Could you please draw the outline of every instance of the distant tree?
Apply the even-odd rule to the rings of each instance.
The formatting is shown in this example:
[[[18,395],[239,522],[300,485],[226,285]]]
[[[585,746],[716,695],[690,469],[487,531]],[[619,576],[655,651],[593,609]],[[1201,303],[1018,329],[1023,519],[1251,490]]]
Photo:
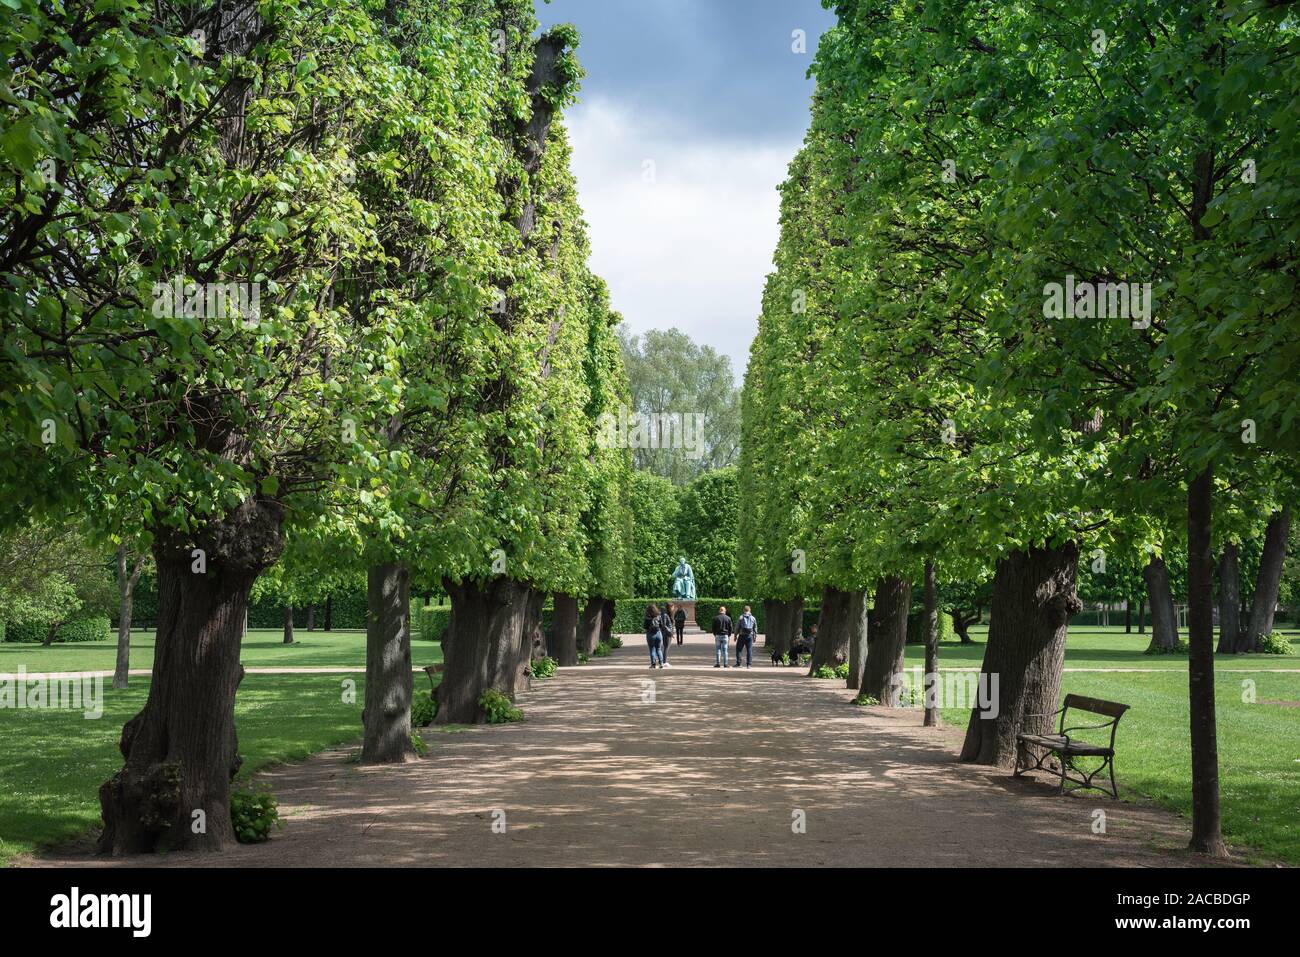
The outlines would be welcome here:
[[[703,415],[700,435],[686,434],[693,448],[642,448],[634,450],[634,466],[665,477],[681,487],[705,472],[735,464],[739,458],[740,432],[740,396],[729,358],[706,346],[698,345],[678,329],[650,331],[642,335],[631,335],[624,325],[618,329],[632,393],[632,412],[644,415],[680,414],[688,424],[694,421],[686,416]]]
[[[677,522],[677,538],[684,555],[692,562],[699,596],[732,597],[737,591],[737,571],[739,496],[738,471],[733,466],[704,474],[695,480],[683,491]]]
[[[679,556],[677,525],[679,507],[679,492],[667,478],[644,471],[634,471],[631,477],[631,513],[634,517],[632,555],[632,577],[634,594],[646,597],[662,597],[669,594],[672,570]]]

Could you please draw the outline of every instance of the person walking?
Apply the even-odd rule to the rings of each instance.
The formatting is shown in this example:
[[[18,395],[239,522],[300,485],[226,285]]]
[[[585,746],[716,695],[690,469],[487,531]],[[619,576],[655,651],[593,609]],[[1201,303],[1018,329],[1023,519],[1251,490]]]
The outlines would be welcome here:
[[[663,641],[660,611],[656,605],[650,603],[645,612],[644,625],[650,656],[650,669],[663,668],[662,647]]]
[[[736,667],[739,668],[742,648],[745,650],[746,658],[745,668],[752,668],[752,651],[757,629],[756,618],[752,615],[750,606],[744,606],[743,613],[736,623]]]
[[[671,613],[673,607],[670,602],[662,612],[660,618],[661,632],[663,639],[661,653],[663,667],[667,668],[671,667],[668,660],[668,649],[671,644],[674,627],[673,617]]]
[[[712,632],[715,638],[715,668],[728,668],[728,641],[733,629],[732,621],[726,613],[726,606],[721,606],[712,623]]]
[[[683,607],[679,605],[674,615],[674,619],[677,643],[679,646],[683,644],[683,638],[687,615]]]

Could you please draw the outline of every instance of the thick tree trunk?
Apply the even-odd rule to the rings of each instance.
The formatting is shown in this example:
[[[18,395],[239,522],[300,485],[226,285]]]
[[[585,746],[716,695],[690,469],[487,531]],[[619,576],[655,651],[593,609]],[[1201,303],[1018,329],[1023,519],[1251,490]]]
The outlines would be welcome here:
[[[403,763],[416,757],[412,736],[410,715],[413,691],[410,627],[409,588],[410,574],[405,563],[385,563],[369,566],[367,579],[367,649],[362,764]]]
[[[869,623],[869,609],[866,591],[854,591],[850,593],[846,621],[849,646],[849,673],[847,679],[847,688],[855,690],[861,687],[868,651]]]
[[[900,701],[902,662],[906,645],[907,621],[911,603],[911,583],[898,575],[881,578],[875,591],[867,645],[866,665],[861,686],[861,694],[878,700],[883,706],[897,707]]]
[[[293,644],[294,640],[294,625],[293,621],[294,613],[294,608],[290,605],[286,605],[283,609],[282,622],[283,620],[283,643],[287,645]]]
[[[315,631],[315,619],[316,605],[313,603],[308,605],[306,619],[306,629],[310,632]]]
[[[1035,548],[1011,553],[998,561],[986,650],[980,676],[995,709],[983,715],[979,708],[973,708],[961,756],[962,761],[1009,767],[1015,763],[1016,734],[1053,731],[1052,713],[1059,707],[1060,683],[1069,619],[1082,608],[1075,586],[1079,550],[1077,543],[1071,542],[1055,548]]]
[[[799,637],[802,629],[803,599],[797,598],[789,601],[770,600],[765,603],[765,648],[769,654],[784,655],[789,653],[795,640]]]
[[[444,641],[444,668],[442,681],[438,688],[439,707],[436,721],[440,724],[479,724],[485,719],[477,701],[485,690],[494,689],[513,699],[518,692],[528,687],[527,667],[530,648],[528,629],[530,603],[536,600],[534,591],[529,585],[504,578],[497,578],[484,585],[473,582],[445,584],[453,607],[450,641]]]
[[[530,664],[532,660],[546,657],[549,653],[543,622],[543,608],[545,600],[545,593],[536,589],[531,589],[526,604],[524,653],[522,659],[524,666]]]
[[[1125,634],[1131,634],[1132,630],[1132,608],[1131,603],[1126,598],[1125,605]]]
[[[1152,632],[1151,648],[1170,649],[1176,647],[1179,640],[1178,622],[1171,589],[1168,569],[1162,558],[1153,555],[1143,572],[1147,587],[1148,595],[1151,608]]]
[[[1146,611],[1144,598],[1139,598],[1138,607],[1138,613],[1137,617],[1138,621],[1138,634],[1145,634],[1145,615]]]
[[[125,760],[123,768],[99,789],[104,828],[99,844],[102,852],[125,854],[175,849],[216,850],[234,843],[229,806],[230,782],[240,766],[234,722],[235,692],[244,672],[240,662],[240,638],[250,590],[257,575],[276,560],[283,549],[281,506],[251,499],[222,521],[210,524],[190,542],[160,533],[155,538],[159,612],[153,673],[145,706],[123,729],[120,747]],[[201,572],[195,571],[193,549],[203,549],[207,567]]]
[[[325,605],[324,626],[324,630],[328,632],[332,631],[332,596],[327,596]]]
[[[1262,638],[1272,632],[1280,585],[1286,555],[1291,513],[1289,507],[1272,516],[1267,527],[1255,587],[1250,617],[1239,647],[1242,652],[1256,652],[1260,650]]]
[[[601,640],[601,628],[604,599],[596,597],[592,597],[587,599],[582,609],[577,628],[578,650],[584,654],[591,655]]]
[[[1218,568],[1219,586],[1218,602],[1219,612],[1219,641],[1217,651],[1221,654],[1236,654],[1241,641],[1239,553],[1237,544],[1229,542],[1225,545]]]
[[[818,632],[810,668],[810,675],[823,666],[835,667],[847,661],[849,650],[849,631],[847,624],[849,614],[850,594],[828,586],[824,592],[818,626]]]
[[[562,594],[555,594],[553,603],[554,607],[553,618],[554,637],[553,652],[558,664],[564,668],[578,665],[578,640],[577,636],[578,618],[578,602],[576,597]]]
[[[958,610],[952,610],[950,615],[955,631],[959,637],[961,645],[975,644],[968,631],[970,623],[975,623],[965,617],[964,613]]]
[[[925,707],[924,726],[938,726],[942,724],[938,701],[939,687],[939,613],[936,568],[931,560],[925,563],[923,593],[924,606],[923,627],[925,642],[925,675],[922,689]]]
[[[600,640],[608,644],[613,636],[613,625],[615,617],[616,607],[615,599],[604,599],[602,613],[600,628]]]
[[[1189,484],[1188,503],[1189,692],[1192,766],[1192,830],[1191,849],[1215,857],[1227,857],[1227,851],[1221,833],[1221,822],[1214,684],[1212,515],[1213,469],[1209,466]]]

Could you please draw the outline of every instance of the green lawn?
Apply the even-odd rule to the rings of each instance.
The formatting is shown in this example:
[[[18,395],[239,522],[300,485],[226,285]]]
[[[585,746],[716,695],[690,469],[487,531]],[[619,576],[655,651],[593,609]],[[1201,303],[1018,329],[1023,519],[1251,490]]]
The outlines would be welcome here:
[[[285,646],[279,629],[254,629],[249,632],[242,645],[241,659],[245,667],[324,667],[365,668],[365,631],[317,631],[295,630],[295,644]],[[46,648],[31,644],[0,642],[0,673],[16,673],[22,666],[28,673],[66,671],[113,671],[116,659],[116,640],[56,645]],[[148,669],[152,667],[155,637],[154,631],[137,631],[132,634],[131,669]],[[413,661],[416,666],[441,663],[441,643],[415,639],[413,643]]]
[[[147,695],[149,679],[135,677],[126,691],[105,687],[103,717],[87,721],[80,712],[53,710],[0,710],[0,866],[16,855],[42,846],[75,840],[100,822],[97,787],[120,768],[122,761],[117,745],[123,724],[141,709]],[[347,676],[356,683],[356,704],[344,704],[341,683],[345,676],[283,676],[249,675],[240,684],[236,708],[240,752],[244,758],[240,779],[271,763],[299,760],[326,748],[360,738],[364,676]],[[428,682],[421,677],[416,689]]]
[[[1066,668],[1123,668],[1164,669],[1186,672],[1187,660],[1186,655],[1143,655],[1150,642],[1150,634],[1125,634],[1122,625],[1105,628],[1098,626],[1072,626],[1069,631],[1066,659]],[[1294,626],[1274,629],[1289,636],[1296,655],[1238,655],[1216,656],[1216,670],[1300,669],[1300,632]],[[943,643],[940,650],[940,664],[955,667],[980,667],[983,657],[987,626],[974,626],[969,630],[976,644]],[[905,651],[908,664],[924,662],[924,648],[920,645],[909,645]]]
[[[1276,673],[1276,668],[1300,670],[1300,657],[1248,655],[1217,658],[1216,697],[1224,837],[1248,853],[1300,866],[1300,673]],[[1141,655],[1149,636],[1125,636],[1122,628],[1071,628],[1066,663],[1067,668],[1157,668],[1157,673],[1115,673],[1066,672],[1061,691],[1128,703],[1132,709],[1122,718],[1117,737],[1117,778],[1123,797],[1139,796],[1190,816],[1190,755],[1186,657]],[[940,652],[941,663],[959,667],[978,666],[983,656],[983,632],[974,635],[977,646],[943,645]],[[943,709],[944,722],[964,728],[969,710]],[[908,665],[924,663],[923,649],[908,646]],[[1253,682],[1254,703],[1247,703],[1249,684]],[[1229,674],[1226,669],[1254,670],[1247,674]],[[1292,645],[1300,644],[1300,637],[1291,629]]]

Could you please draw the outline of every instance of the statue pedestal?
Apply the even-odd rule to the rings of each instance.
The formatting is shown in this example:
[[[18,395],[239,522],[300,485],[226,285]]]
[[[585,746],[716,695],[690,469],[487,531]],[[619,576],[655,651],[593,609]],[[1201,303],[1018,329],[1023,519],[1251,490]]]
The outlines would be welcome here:
[[[696,620],[696,602],[693,600],[679,600],[673,599],[674,607],[683,609],[686,613],[686,630],[690,630],[693,626],[697,629],[703,630]]]

